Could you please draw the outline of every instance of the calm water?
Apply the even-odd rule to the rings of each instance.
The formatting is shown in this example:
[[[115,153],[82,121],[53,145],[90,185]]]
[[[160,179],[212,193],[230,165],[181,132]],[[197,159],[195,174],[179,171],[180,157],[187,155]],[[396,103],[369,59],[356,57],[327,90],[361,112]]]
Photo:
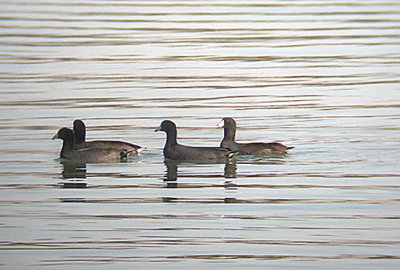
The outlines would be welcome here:
[[[400,158],[399,136],[400,118],[400,4],[397,0],[377,1],[105,1],[32,1],[8,0],[0,3],[0,269],[117,269],[148,268],[199,269],[210,267],[214,269],[262,267],[285,269],[297,268],[394,269],[400,265],[400,224],[399,220]],[[284,157],[241,157],[226,164],[165,163],[162,154],[166,134],[153,132],[164,118],[176,121],[181,144],[218,146],[223,132],[215,127],[223,116],[232,116],[238,121],[238,141],[280,141],[296,148]],[[70,126],[75,118],[82,118],[88,126],[87,139],[106,138],[125,140],[147,147],[147,151],[125,163],[72,165],[60,163],[58,159],[61,142],[49,140],[61,126]]]

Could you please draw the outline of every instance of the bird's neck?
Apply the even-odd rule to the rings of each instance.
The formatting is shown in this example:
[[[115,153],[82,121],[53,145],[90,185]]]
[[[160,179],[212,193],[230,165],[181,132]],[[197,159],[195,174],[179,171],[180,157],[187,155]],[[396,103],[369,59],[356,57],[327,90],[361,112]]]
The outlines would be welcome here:
[[[177,132],[176,130],[172,130],[167,133],[167,135],[166,146],[170,146],[177,145]]]
[[[73,151],[73,140],[63,140],[63,144],[61,152],[61,157],[65,157],[65,155]]]
[[[231,128],[225,127],[224,130],[224,139],[222,140],[227,141],[235,141],[235,139],[236,127],[229,127]]]
[[[75,143],[78,144],[83,144],[85,141],[85,130],[84,130],[80,132],[75,132]]]

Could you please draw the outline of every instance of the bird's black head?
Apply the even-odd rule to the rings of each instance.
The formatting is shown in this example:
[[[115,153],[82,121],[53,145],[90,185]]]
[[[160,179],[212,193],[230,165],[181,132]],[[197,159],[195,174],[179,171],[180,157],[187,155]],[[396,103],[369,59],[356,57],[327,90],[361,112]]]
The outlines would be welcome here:
[[[168,132],[172,131],[176,131],[176,127],[175,123],[171,122],[173,121],[168,120],[164,120],[160,125],[155,131],[155,132],[159,131],[163,131],[168,133]]]
[[[230,117],[224,117],[218,125],[218,127],[223,128],[221,127],[226,127],[228,128],[232,127],[236,128],[236,123],[234,119]]]
[[[81,120],[78,119],[73,122],[73,129],[75,137],[76,143],[79,144],[85,142],[86,130],[85,124],[84,124],[82,120]]]
[[[62,127],[52,139],[61,139],[65,141],[74,141],[74,135],[72,130],[68,128],[64,127],[63,129]]]

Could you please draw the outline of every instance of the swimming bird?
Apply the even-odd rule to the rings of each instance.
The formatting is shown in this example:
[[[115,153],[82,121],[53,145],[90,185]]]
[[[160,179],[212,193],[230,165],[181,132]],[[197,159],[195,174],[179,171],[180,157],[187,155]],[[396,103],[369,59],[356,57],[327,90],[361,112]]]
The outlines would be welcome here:
[[[63,140],[63,145],[60,154],[60,158],[70,160],[76,162],[84,163],[103,162],[118,161],[126,159],[131,152],[125,149],[122,150],[113,148],[86,148],[78,149],[74,148],[74,134],[72,130],[64,127],[60,129],[57,133],[52,139],[59,139]]]
[[[224,117],[217,127],[224,128],[224,137],[221,142],[220,147],[226,148],[233,151],[237,151],[241,154],[248,155],[254,155],[277,154],[283,154],[287,152],[286,151],[295,147],[288,147],[282,144],[277,142],[267,143],[258,142],[254,143],[238,143],[235,141],[236,127],[236,123],[234,119],[229,117]]]
[[[166,158],[174,160],[194,160],[198,161],[213,160],[224,159],[233,157],[237,153],[224,148],[218,147],[197,147],[182,145],[177,142],[177,129],[175,123],[169,120],[164,120],[161,124],[154,132],[161,131],[166,132],[167,136],[165,145],[163,151],[165,159]]]
[[[75,148],[79,149],[84,148],[112,148],[122,150],[126,150],[132,154],[137,154],[146,148],[130,143],[121,141],[105,140],[87,141],[85,140],[86,136],[86,129],[85,125],[82,120],[77,119],[73,123],[73,127],[75,139]]]

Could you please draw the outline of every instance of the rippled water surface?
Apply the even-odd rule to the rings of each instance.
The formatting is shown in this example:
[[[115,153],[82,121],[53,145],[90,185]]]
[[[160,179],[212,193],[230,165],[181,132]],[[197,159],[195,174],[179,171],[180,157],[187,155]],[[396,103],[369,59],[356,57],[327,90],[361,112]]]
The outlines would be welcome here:
[[[201,269],[253,268],[306,269],[336,268],[347,269],[397,269],[400,261],[399,195],[400,163],[399,139],[400,109],[400,5],[397,1],[92,1],[0,1],[0,269],[123,269],[144,268]],[[177,125],[180,142],[184,144],[218,146],[223,132],[215,126],[224,115],[234,117],[238,124],[237,140],[242,141],[279,141],[295,147],[287,156],[239,157],[226,163],[209,164],[164,162],[162,151],[166,134],[153,132],[163,119],[172,119]],[[70,126],[77,117],[86,121],[88,139],[103,138],[128,141],[147,147],[146,151],[124,163],[92,164],[62,164],[58,158],[62,142],[50,140],[60,127]]]

